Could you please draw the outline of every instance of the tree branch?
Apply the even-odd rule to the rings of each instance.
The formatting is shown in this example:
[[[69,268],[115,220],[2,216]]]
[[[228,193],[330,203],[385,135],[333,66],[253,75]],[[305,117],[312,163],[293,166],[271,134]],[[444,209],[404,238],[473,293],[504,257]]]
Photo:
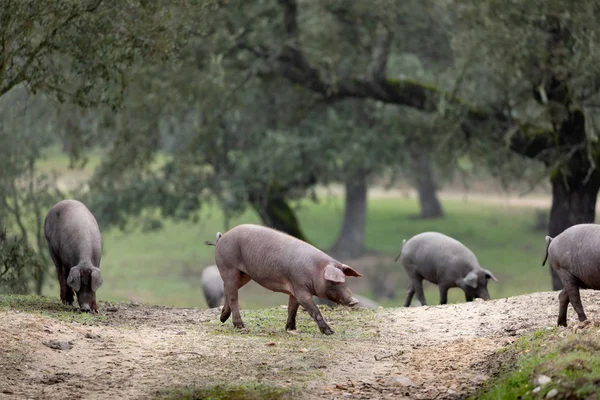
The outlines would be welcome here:
[[[406,105],[423,111],[434,112],[437,108],[437,104],[442,93],[434,88],[407,81],[390,79],[385,76],[385,70],[391,42],[391,35],[382,27],[378,28],[376,43],[373,52],[373,59],[370,64],[368,76],[364,79],[354,78],[345,78],[336,83],[328,82],[320,73],[306,58],[301,48],[297,18],[297,0],[278,0],[283,7],[284,27],[287,37],[286,44],[277,59],[282,75],[291,82],[301,85],[324,96],[332,98],[343,97],[368,98],[385,102]]]

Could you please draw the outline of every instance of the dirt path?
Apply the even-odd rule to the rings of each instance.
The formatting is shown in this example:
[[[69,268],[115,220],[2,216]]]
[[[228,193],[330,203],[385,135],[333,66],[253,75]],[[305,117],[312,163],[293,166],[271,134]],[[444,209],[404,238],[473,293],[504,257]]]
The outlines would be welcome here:
[[[337,334],[327,337],[317,334],[307,314],[301,312],[297,335],[283,332],[286,312],[284,308],[271,310],[267,319],[261,317],[263,311],[241,311],[248,328],[246,333],[234,332],[229,321],[222,326],[215,310],[181,309],[127,305],[104,309],[105,322],[89,326],[39,315],[10,311],[0,313],[0,399],[141,399],[151,397],[158,389],[229,382],[258,381],[280,386],[302,387],[293,398],[353,399],[366,398],[398,398],[431,399],[461,398],[487,379],[484,365],[489,356],[525,332],[554,325],[558,306],[555,292],[545,292],[485,302],[479,301],[454,305],[355,311],[325,309],[324,314]],[[582,295],[589,316],[594,318],[599,309],[600,292],[584,291]],[[43,343],[53,340],[70,341],[73,347],[68,350],[51,349]],[[574,324],[573,311],[569,310],[569,324]]]

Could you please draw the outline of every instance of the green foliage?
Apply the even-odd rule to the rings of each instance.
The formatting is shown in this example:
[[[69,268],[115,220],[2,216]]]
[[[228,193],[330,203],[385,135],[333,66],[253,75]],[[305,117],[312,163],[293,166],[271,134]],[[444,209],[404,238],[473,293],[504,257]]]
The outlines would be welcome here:
[[[497,378],[487,383],[483,389],[472,398],[483,399],[503,399],[514,398],[529,399],[544,398],[548,392],[554,389],[558,390],[558,398],[581,399],[595,398],[599,395],[597,382],[600,377],[600,358],[597,353],[600,348],[600,342],[595,331],[585,330],[577,334],[571,334],[564,337],[559,336],[558,331],[555,329],[550,331],[538,331],[531,335],[521,338],[505,352],[499,356],[505,360],[506,367]],[[532,393],[534,378],[541,374],[549,376],[552,380],[549,384],[543,386],[538,394]]]
[[[184,39],[192,32],[198,34],[199,22],[207,8],[216,2],[209,0],[202,1],[186,0],[150,2],[140,0],[124,2],[113,0],[54,0],[45,2],[1,0],[0,5],[0,35],[3,39],[0,53],[0,97],[23,82],[30,90],[51,92],[60,99],[66,99],[84,105],[102,102],[115,106],[119,105],[126,80],[127,67],[143,59],[164,60],[174,53]]]
[[[41,261],[35,252],[29,246],[23,237],[7,237],[6,231],[0,231],[0,293],[19,293],[24,294],[30,291],[30,283],[41,270],[43,266]]]

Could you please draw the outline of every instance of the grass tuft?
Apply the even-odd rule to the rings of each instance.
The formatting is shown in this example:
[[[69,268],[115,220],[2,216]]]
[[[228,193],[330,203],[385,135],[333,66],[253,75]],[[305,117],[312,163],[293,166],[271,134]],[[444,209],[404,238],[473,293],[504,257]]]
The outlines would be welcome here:
[[[579,399],[598,398],[600,394],[600,355],[600,339],[597,327],[566,335],[566,330],[542,330],[521,338],[506,350],[498,353],[496,357],[501,357],[505,367],[496,378],[487,383],[472,399],[492,400],[499,399],[538,399],[545,398],[546,394],[552,390],[558,391],[555,399]],[[549,376],[553,380],[535,392],[534,379],[541,374]]]
[[[77,308],[63,304],[58,298],[53,297],[30,295],[0,295],[0,311],[5,311],[7,310],[39,314],[47,316],[68,322],[75,322],[86,325],[95,325],[107,320],[106,316],[99,314],[80,312]]]

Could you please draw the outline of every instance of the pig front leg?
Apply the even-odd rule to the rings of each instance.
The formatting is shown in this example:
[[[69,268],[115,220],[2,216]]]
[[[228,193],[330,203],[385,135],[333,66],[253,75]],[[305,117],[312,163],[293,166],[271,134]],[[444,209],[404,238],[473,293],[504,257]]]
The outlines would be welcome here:
[[[321,332],[326,335],[330,335],[334,333],[334,332],[328,325],[325,321],[320,312],[318,308],[314,303],[312,299],[312,296],[309,292],[298,297],[297,300],[308,312],[317,324]]]
[[[299,306],[299,302],[297,300],[294,296],[290,295],[289,297],[288,308],[288,317],[286,325],[286,329],[287,331],[292,330],[296,330],[296,317]]]

